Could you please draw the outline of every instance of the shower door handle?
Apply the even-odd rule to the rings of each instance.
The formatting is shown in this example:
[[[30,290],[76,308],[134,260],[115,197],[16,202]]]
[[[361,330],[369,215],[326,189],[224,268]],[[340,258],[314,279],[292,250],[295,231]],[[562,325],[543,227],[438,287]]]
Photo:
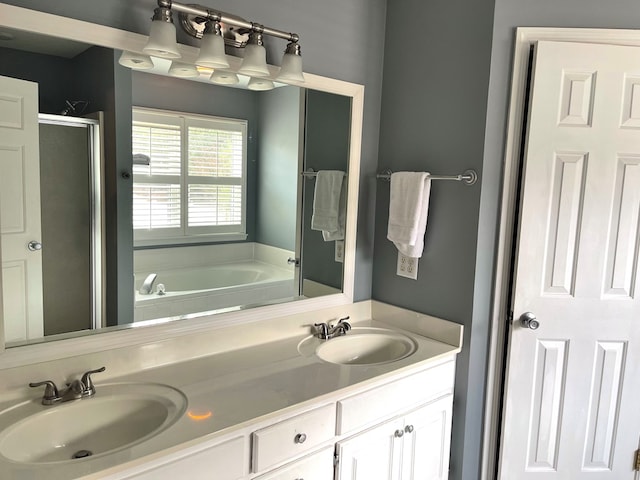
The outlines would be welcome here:
[[[29,242],[27,246],[29,250],[33,252],[37,251],[42,250],[43,247],[41,243],[37,241],[33,240]]]

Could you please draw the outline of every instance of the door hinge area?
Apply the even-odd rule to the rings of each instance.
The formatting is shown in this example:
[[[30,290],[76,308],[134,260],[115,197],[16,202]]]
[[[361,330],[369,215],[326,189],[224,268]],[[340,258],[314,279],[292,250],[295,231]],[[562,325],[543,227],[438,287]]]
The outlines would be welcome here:
[[[634,470],[636,471],[640,471],[640,449],[637,449],[635,453],[634,466]]]
[[[335,453],[333,459],[333,463],[334,467],[337,467],[339,463],[339,454],[337,453]]]

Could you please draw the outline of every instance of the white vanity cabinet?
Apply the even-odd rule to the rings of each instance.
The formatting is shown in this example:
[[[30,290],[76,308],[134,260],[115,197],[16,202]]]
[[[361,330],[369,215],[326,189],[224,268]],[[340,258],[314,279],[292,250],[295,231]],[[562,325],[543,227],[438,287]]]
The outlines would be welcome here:
[[[345,440],[337,443],[337,449],[339,460],[336,472],[336,480],[369,480],[373,478],[380,480],[443,480],[448,477],[448,466],[451,426],[452,394],[410,412],[405,415],[388,421]]]
[[[198,480],[441,480],[447,479],[451,428],[451,419],[455,361],[452,357],[410,373],[392,375],[361,388],[354,387],[348,392],[325,396],[322,401],[294,409],[289,414],[245,425],[234,438],[183,455],[177,454],[173,460],[149,463],[145,469],[112,478],[134,480],[174,480],[181,477]]]

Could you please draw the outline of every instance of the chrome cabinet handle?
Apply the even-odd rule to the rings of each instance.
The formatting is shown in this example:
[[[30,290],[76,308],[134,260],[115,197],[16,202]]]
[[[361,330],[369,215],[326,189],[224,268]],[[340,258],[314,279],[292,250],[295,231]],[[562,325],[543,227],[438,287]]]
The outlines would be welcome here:
[[[400,438],[403,437],[404,433],[404,431],[405,430],[399,429],[395,431],[394,435],[396,438]]]
[[[33,252],[38,251],[42,249],[42,245],[40,242],[33,240],[27,244],[28,249]]]
[[[520,317],[520,321],[523,327],[528,329],[535,330],[539,328],[540,324],[535,315],[531,312],[524,312]]]
[[[294,442],[297,444],[302,444],[306,441],[307,437],[308,436],[304,433],[298,433],[294,438]]]
[[[412,425],[407,425],[405,428],[405,432],[409,434],[413,432],[414,430],[414,426]]]

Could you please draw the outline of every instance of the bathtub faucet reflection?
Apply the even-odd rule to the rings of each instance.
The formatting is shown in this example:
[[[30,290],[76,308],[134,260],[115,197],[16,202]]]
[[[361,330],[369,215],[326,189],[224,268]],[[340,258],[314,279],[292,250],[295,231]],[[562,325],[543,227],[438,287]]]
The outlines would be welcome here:
[[[158,275],[154,273],[150,273],[145,279],[142,285],[139,290],[140,295],[148,295],[152,293],[153,285]]]

